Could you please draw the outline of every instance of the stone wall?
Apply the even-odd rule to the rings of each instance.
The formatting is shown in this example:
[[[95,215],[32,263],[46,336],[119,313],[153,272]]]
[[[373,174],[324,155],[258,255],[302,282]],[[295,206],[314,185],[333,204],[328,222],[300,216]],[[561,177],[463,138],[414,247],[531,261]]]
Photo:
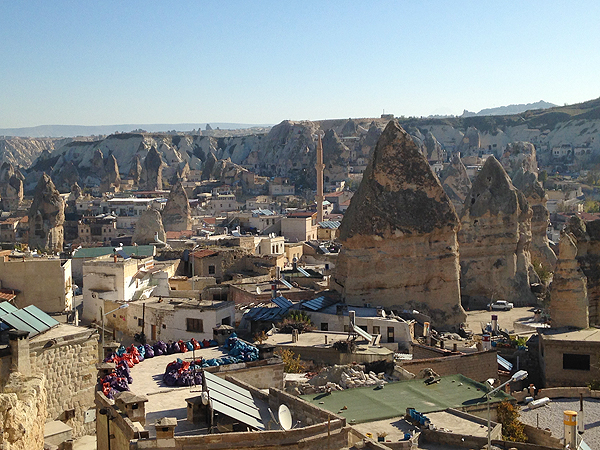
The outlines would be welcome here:
[[[498,378],[498,370],[497,355],[495,351],[486,351],[469,354],[449,356],[434,358],[406,361],[401,364],[402,368],[412,373],[417,374],[422,370],[426,368],[432,368],[439,376],[444,376],[459,373],[476,381],[482,382],[490,378]]]
[[[40,374],[33,377],[26,377],[18,373],[12,373],[2,391],[0,389],[0,447],[4,450],[22,450],[41,449],[44,445],[44,427],[46,420],[46,413],[47,393],[44,376]]]
[[[426,443],[439,444],[456,448],[465,448],[469,449],[478,448],[483,448],[487,443],[487,437],[479,437],[425,429],[421,432],[419,444]],[[507,449],[514,448],[520,450],[547,450],[552,447],[528,443],[512,442],[496,440],[492,440],[492,444],[500,448]]]
[[[234,374],[235,378],[252,386],[258,389],[268,389],[272,387],[279,389],[284,389],[283,361],[279,358],[269,358],[271,359],[260,360],[251,362],[220,366],[207,368],[206,370],[220,377],[225,378],[230,374]]]
[[[544,335],[540,335],[540,341],[542,360],[542,364],[543,382],[545,387],[570,386],[584,386],[591,381],[596,379],[600,379],[600,369],[597,364],[600,359],[600,342],[594,341],[562,341],[545,338]],[[590,366],[589,370],[572,370],[563,368],[563,354],[576,354],[589,355],[590,359]]]
[[[83,435],[93,433],[95,427],[93,422],[84,423],[84,415],[86,411],[94,408],[94,391],[96,383],[96,372],[95,365],[97,361],[98,349],[97,334],[89,329],[75,329],[74,333],[45,340],[42,334],[30,342],[31,361],[32,373],[45,375],[45,387],[48,392],[47,420],[62,420],[68,425],[72,427],[72,436],[76,438]],[[74,410],[74,416],[66,420],[65,411]]]

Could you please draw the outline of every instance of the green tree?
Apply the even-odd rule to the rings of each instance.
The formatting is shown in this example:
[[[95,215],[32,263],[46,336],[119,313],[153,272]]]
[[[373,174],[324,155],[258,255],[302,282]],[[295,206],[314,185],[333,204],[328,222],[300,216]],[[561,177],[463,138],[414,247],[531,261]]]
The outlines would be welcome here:
[[[515,442],[527,442],[528,439],[524,431],[525,426],[519,419],[519,410],[511,403],[507,401],[504,401],[498,405],[497,410],[498,420],[502,425],[502,436],[504,440]]]

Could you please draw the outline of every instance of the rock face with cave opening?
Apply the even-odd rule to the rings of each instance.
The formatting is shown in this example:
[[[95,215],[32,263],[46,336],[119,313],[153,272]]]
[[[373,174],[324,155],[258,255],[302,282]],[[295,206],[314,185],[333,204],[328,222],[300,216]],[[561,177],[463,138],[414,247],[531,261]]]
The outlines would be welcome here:
[[[457,241],[459,222],[454,207],[424,156],[411,138],[395,120],[387,125],[378,141],[371,160],[341,224],[340,235],[343,246],[337,262],[335,279],[349,305],[362,305],[369,303],[391,309],[416,309],[432,318],[434,325],[440,329],[456,327],[467,318],[460,304],[459,269]]]
[[[474,181],[471,191],[465,200],[461,216],[461,229],[458,235],[461,271],[461,290],[463,301],[475,306],[491,300],[506,300],[520,306],[536,303],[536,297],[531,293],[530,282],[539,281],[531,263],[530,248],[532,239],[531,228],[532,211],[523,193],[514,187],[506,172],[496,158],[490,156]]]
[[[29,247],[36,249],[49,250],[54,252],[63,250],[64,231],[63,226],[65,218],[64,210],[65,206],[63,199],[51,179],[47,174],[43,174],[36,187],[33,201],[28,214],[28,221],[30,229],[29,234]]]

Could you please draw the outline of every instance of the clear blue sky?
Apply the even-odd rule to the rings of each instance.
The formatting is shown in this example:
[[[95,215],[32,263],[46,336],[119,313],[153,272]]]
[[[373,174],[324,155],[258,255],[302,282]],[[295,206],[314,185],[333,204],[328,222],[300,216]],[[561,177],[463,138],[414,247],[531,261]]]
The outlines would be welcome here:
[[[559,104],[574,103],[600,97],[600,3],[596,1],[377,1],[162,1],[29,1],[0,0],[0,128],[56,124],[104,125],[130,123],[189,123],[202,122],[277,123],[285,119],[316,119],[379,116],[383,110],[398,115],[458,114],[490,107],[543,100]]]

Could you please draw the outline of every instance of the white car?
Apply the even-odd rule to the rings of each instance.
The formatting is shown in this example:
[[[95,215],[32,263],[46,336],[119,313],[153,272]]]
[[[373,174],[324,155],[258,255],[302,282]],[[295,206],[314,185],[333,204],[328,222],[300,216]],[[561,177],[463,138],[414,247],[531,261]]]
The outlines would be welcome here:
[[[492,310],[502,310],[507,311],[511,310],[514,306],[514,304],[503,300],[499,300],[497,301],[487,305],[488,309],[491,307]]]

